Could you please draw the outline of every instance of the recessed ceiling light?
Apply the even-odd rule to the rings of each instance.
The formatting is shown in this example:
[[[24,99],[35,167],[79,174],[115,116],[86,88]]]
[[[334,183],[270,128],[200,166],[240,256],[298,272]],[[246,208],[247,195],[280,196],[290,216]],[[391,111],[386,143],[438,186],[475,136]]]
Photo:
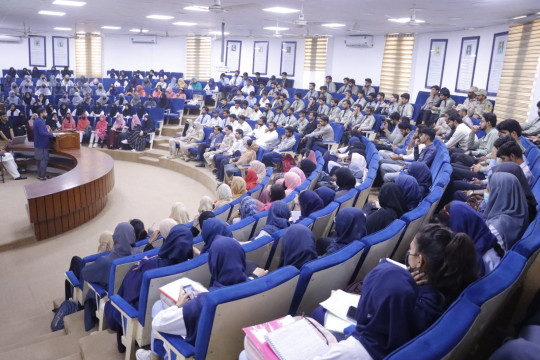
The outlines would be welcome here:
[[[289,28],[273,26],[269,26],[271,27],[264,27],[265,30],[282,31],[289,30]]]
[[[181,22],[176,22],[172,23],[173,25],[182,26],[194,26],[198,24],[196,23],[189,22],[185,22],[179,21]]]
[[[411,18],[389,18],[388,21],[400,23],[406,23],[410,21],[412,22],[419,23],[423,23],[426,21],[419,19],[411,20]]]
[[[52,4],[57,5],[74,6],[78,7],[86,5],[86,2],[80,1],[76,1],[60,0],[56,0],[52,2],[54,3]]]
[[[100,28],[105,29],[115,30],[119,30],[122,28],[118,26],[103,26]]]
[[[51,11],[46,11],[42,10],[37,13],[43,15],[59,16],[63,16],[67,13],[63,12]]]
[[[184,10],[197,11],[204,12],[208,12],[209,10],[210,9],[206,6],[191,5],[191,6],[184,7]]]
[[[300,10],[282,7],[273,7],[269,8],[266,8],[262,10],[264,11],[277,13],[284,14],[295,13],[300,11]]]
[[[322,24],[322,26],[332,28],[344,27],[347,25],[340,23],[328,23],[326,24]]]
[[[54,30],[61,31],[71,31],[72,29],[73,28],[63,27],[54,27]]]
[[[513,18],[513,20],[522,19],[520,18],[524,18],[527,16],[525,15],[521,15],[523,16],[518,16]]]
[[[99,35],[101,35],[101,32],[97,31],[93,31],[95,32],[92,32],[92,34]]]
[[[146,29],[131,29],[128,31],[133,32],[139,32],[146,33],[150,31]]]
[[[174,18],[174,16],[160,15],[149,15],[145,17],[151,19],[165,20],[169,20]]]
[[[389,35],[399,35],[399,33],[388,33],[390,34],[386,34]]]
[[[222,34],[221,31],[210,31],[209,34],[214,35],[220,35]],[[229,35],[230,33],[228,32],[224,32],[224,35]]]

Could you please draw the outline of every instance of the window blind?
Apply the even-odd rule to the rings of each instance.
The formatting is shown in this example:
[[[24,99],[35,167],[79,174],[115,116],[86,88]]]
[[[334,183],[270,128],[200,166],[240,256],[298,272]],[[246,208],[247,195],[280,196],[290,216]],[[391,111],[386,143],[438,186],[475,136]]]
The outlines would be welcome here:
[[[414,43],[414,34],[400,34],[398,35],[387,35],[383,57],[380,86],[380,91],[389,94],[396,93],[400,94],[409,91]]]
[[[211,39],[207,37],[188,37],[187,40],[186,63],[186,78],[189,79],[195,77],[204,81],[208,80],[210,78],[211,68]]]
[[[83,75],[89,78],[102,77],[102,37],[91,34],[85,34],[75,39],[76,72],[77,77]]]
[[[533,100],[533,93],[535,86],[535,80],[538,74],[538,67],[540,56],[540,20],[536,20],[530,23],[511,25],[509,31],[507,45],[498,93],[496,99],[496,106],[494,111],[500,121],[511,118],[521,122],[526,122]]]
[[[313,38],[306,38],[305,43],[305,51],[304,66],[304,70],[309,71],[326,71],[327,47],[328,39],[325,37],[315,37]]]

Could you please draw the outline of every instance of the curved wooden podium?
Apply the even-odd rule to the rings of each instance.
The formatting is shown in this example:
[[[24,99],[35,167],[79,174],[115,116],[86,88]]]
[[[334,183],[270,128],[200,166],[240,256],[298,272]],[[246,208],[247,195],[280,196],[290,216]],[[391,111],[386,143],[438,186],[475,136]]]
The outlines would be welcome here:
[[[52,156],[48,166],[61,168],[69,171],[61,175],[45,181],[31,184],[25,186],[25,191],[28,202],[28,210],[30,221],[33,226],[37,240],[42,240],[70,230],[88,221],[94,217],[105,207],[108,193],[114,188],[114,160],[108,155],[96,149],[82,148],[66,150],[57,145],[57,149],[49,153],[68,158],[54,160]],[[16,151],[33,151],[33,143],[29,142],[12,147]]]

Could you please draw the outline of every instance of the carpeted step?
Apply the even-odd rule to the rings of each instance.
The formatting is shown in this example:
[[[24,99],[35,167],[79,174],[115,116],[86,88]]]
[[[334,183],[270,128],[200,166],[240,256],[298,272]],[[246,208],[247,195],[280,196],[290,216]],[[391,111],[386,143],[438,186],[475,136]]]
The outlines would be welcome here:
[[[87,360],[101,360],[105,359],[110,360],[120,360],[124,359],[125,355],[118,352],[116,338],[116,333],[106,329],[105,331],[97,332],[82,338],[79,341],[80,350],[82,359]]]
[[[22,317],[15,321],[3,323],[0,329],[0,349],[4,349],[5,346],[21,342],[21,335],[26,339],[32,339],[51,332],[50,324],[55,314],[52,311],[47,313],[27,318]]]
[[[35,342],[7,351],[0,353],[0,359],[19,360],[26,360],[30,359],[35,360],[55,360],[78,353],[80,351],[79,344],[79,336],[76,334],[64,335],[62,336],[48,337],[44,340]],[[61,334],[63,332],[57,332]]]
[[[84,327],[84,311],[82,310],[64,317],[64,330],[66,334],[77,334],[81,338],[88,335],[92,332],[97,330],[97,325],[91,330],[87,332]]]

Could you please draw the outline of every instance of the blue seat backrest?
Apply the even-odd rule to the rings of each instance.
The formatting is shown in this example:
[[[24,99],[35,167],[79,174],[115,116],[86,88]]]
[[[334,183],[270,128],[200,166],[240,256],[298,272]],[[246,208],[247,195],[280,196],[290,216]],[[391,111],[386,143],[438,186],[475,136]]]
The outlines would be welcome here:
[[[372,128],[373,131],[378,131],[380,129],[382,121],[384,117],[383,115],[377,114],[373,114],[376,120],[374,126]]]
[[[164,119],[164,109],[160,108],[147,108],[146,110],[147,112],[153,120],[155,122],[160,121]]]
[[[467,98],[467,96],[453,95],[451,97],[456,103],[457,104],[463,104],[464,102]]]
[[[185,100],[183,99],[169,99],[170,105],[170,111],[174,113],[184,109],[185,104]]]
[[[277,127],[276,132],[277,130],[278,136],[280,138],[281,140],[281,138],[285,133],[285,129],[282,127]]]
[[[344,130],[344,126],[342,124],[338,124],[331,122],[330,125],[332,126],[334,133],[334,142],[339,143],[343,134]]]
[[[426,101],[430,94],[430,92],[426,91],[419,91],[415,100],[416,105],[417,104],[424,105],[425,101]]]

